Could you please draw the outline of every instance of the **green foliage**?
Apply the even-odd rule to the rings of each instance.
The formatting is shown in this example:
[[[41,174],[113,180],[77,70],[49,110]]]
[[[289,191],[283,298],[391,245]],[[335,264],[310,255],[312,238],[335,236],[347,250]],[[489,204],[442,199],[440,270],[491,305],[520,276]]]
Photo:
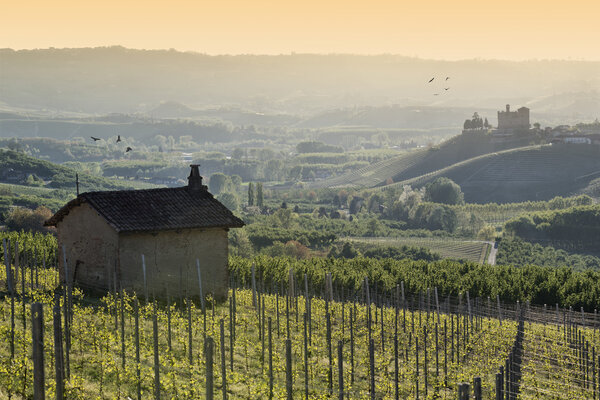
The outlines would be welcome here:
[[[14,260],[14,255],[15,243],[19,242],[19,247],[20,259],[23,259],[24,254],[28,252],[30,261],[37,252],[37,260],[45,259],[47,266],[57,263],[55,257],[57,250],[57,240],[54,234],[37,232],[15,231],[0,231],[0,242],[5,240],[7,244],[10,243],[10,251]],[[0,258],[5,266],[4,254],[3,249],[0,249]]]
[[[369,278],[369,283],[383,290],[391,290],[402,281],[407,291],[416,293],[436,286],[441,296],[454,295],[468,291],[471,297],[494,298],[498,295],[501,300],[511,303],[529,301],[533,304],[559,304],[562,308],[571,306],[575,309],[582,307],[589,312],[600,306],[600,272],[593,271],[577,272],[568,267],[554,268],[529,265],[522,267],[500,265],[494,266],[471,263],[461,263],[447,260],[432,262],[420,261],[384,259],[379,260],[360,257],[351,259],[337,258],[314,258],[306,260],[296,260],[259,256],[252,259],[246,259],[235,257],[230,258],[230,270],[238,279],[247,284],[250,280],[251,265],[255,265],[258,275],[264,278],[265,287],[287,285],[289,268],[294,270],[296,281],[301,282],[307,274],[311,287],[323,287],[325,272],[331,272],[335,284],[351,293],[360,291],[365,277]]]
[[[575,254],[570,254],[563,250],[537,244],[529,243],[517,238],[515,239],[503,239],[499,242],[496,260],[499,264],[507,264],[518,266],[528,265],[528,264],[552,267],[561,267],[566,266],[578,270],[586,270],[591,269],[600,270],[600,258],[589,255]]]
[[[506,235],[519,237],[529,241],[541,241],[554,244],[561,247],[570,243],[581,249],[597,249],[597,244],[600,240],[600,206],[595,205],[571,207],[563,210],[538,212],[524,215],[508,221],[504,227]]]
[[[315,230],[289,229],[278,227],[271,227],[251,225],[246,228],[249,240],[256,249],[261,249],[265,247],[273,245],[274,242],[286,243],[292,240],[294,240],[306,246],[320,248],[328,246],[336,239],[336,234],[332,232],[326,232]]]
[[[248,206],[254,206],[255,199],[254,188],[253,184],[251,181],[248,185],[248,193],[247,191],[248,197]]]
[[[256,204],[257,206],[262,208],[264,205],[264,198],[263,187],[262,183],[258,182],[256,186],[257,190],[256,197]]]
[[[311,141],[304,142],[300,142],[296,147],[297,153],[343,153],[343,148],[341,147],[329,145],[321,142]]]
[[[425,200],[437,203],[447,204],[451,205],[464,204],[464,196],[459,185],[454,182],[450,179],[443,177],[441,177],[426,185],[425,190]]]
[[[209,189],[211,193],[217,195],[226,190],[230,183],[230,178],[226,175],[222,173],[216,173],[211,176],[209,182]]]
[[[18,207],[11,210],[7,215],[5,219],[6,226],[9,230],[18,231],[22,230],[36,232],[42,232],[44,233],[49,232],[50,228],[44,227],[44,222],[52,216],[52,211],[45,207],[41,206],[33,210],[26,208]]]

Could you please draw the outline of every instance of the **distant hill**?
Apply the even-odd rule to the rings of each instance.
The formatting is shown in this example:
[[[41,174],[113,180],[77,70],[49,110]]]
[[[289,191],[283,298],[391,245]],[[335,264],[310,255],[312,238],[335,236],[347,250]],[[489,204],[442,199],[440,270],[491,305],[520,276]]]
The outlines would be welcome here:
[[[365,56],[336,54],[326,55],[309,54],[213,56],[164,50],[136,50],[116,46],[95,48],[21,50],[1,49],[2,75],[0,82],[0,109],[44,110],[53,113],[148,113],[164,102],[173,101],[195,110],[218,106],[237,106],[255,112],[269,114],[287,113],[297,115],[311,115],[331,109],[386,105],[497,108],[506,103],[521,104],[541,97],[564,93],[600,90],[600,62],[547,60],[515,62],[496,60],[469,60],[451,61],[427,60],[396,55]],[[451,77],[447,82],[441,80],[442,75]],[[437,75],[438,79],[428,84],[429,79]],[[187,114],[188,110],[169,110]]]
[[[393,185],[410,185],[418,188],[439,177],[448,177],[460,185],[465,195],[465,202],[480,203],[494,202],[498,203],[519,202],[531,200],[548,200],[556,196],[567,196],[582,192],[593,181],[600,176],[600,145],[591,145],[560,144],[556,145],[530,146],[487,154],[463,161],[437,171],[401,181]]]

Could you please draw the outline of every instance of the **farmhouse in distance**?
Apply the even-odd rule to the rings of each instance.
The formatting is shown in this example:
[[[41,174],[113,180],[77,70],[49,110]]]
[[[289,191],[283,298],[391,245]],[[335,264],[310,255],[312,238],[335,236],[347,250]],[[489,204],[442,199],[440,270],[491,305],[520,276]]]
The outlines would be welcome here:
[[[182,294],[195,295],[199,293],[196,259],[200,262],[203,294],[210,293],[217,299],[226,298],[228,286],[228,229],[242,227],[245,223],[210,194],[199,173],[198,165],[192,165],[187,187],[139,190],[107,191],[82,193],[64,206],[44,224],[57,227],[58,244],[61,254],[64,245],[66,257],[66,270],[62,253],[59,258],[61,279],[65,278],[85,289],[104,290],[115,287],[136,291],[140,296],[145,292],[144,279],[150,295]],[[144,254],[144,268],[141,262]]]

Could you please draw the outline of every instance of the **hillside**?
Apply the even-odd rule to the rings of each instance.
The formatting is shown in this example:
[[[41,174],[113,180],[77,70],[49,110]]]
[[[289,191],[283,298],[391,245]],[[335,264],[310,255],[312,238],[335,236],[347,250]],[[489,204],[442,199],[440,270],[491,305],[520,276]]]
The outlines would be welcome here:
[[[465,195],[465,201],[471,203],[481,203],[494,202],[499,203],[518,202],[530,200],[547,200],[557,196],[566,196],[580,192],[592,181],[600,176],[600,146],[592,145],[545,145],[525,147],[482,155],[427,174],[398,182],[394,185],[410,185],[418,188],[439,177],[448,177],[460,185]]]
[[[271,56],[262,55],[212,56],[196,53],[161,50],[136,50],[116,46],[100,48],[15,50],[0,49],[3,78],[0,82],[0,106],[10,109],[51,110],[55,112],[85,113],[136,112],[148,113],[164,102],[173,101],[186,105],[165,110],[166,115],[188,115],[192,110],[224,105],[243,106],[261,113],[314,113],[339,108],[398,104],[402,106],[429,105],[496,108],[499,103],[523,103],[554,94],[590,91],[600,87],[599,62],[549,60],[516,62],[497,60],[471,60],[451,61],[429,60],[393,55],[366,56],[335,54],[328,55],[294,54]],[[425,86],[430,77],[443,74],[451,77],[452,88],[447,96],[432,96],[439,86]],[[553,102],[548,109],[558,109]]]
[[[75,190],[75,179],[76,171],[70,168],[32,157],[25,154],[13,151],[0,149],[0,182],[9,183],[19,185],[26,184],[28,179],[33,180],[29,177],[34,177],[34,185],[47,188]],[[114,190],[128,189],[144,187],[156,187],[155,185],[111,179],[106,178],[83,173],[79,173],[79,177],[80,187],[81,191]]]
[[[316,182],[310,186],[317,188],[326,187],[343,187],[366,188],[386,185],[390,179],[394,182],[400,182],[442,169],[471,158],[497,151],[520,147],[535,139],[531,137],[525,137],[511,141],[496,143],[487,135],[479,132],[475,133],[458,135],[443,143],[438,146],[427,149],[418,149],[408,153],[364,167],[358,170],[342,175]]]

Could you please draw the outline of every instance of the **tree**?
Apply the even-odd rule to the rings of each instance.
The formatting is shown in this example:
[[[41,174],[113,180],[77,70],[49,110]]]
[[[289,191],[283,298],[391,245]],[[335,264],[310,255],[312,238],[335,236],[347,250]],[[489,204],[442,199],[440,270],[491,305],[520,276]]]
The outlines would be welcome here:
[[[487,129],[491,127],[491,125],[489,123],[487,118],[485,118],[484,123],[484,127]]]
[[[255,199],[254,188],[253,184],[251,181],[248,186],[248,206],[254,206]]]
[[[464,195],[459,185],[448,178],[444,177],[441,177],[426,185],[425,196],[425,200],[437,203],[447,204],[451,205],[464,204]]]
[[[226,189],[229,180],[228,176],[222,173],[216,173],[211,176],[209,182],[209,188],[212,194],[219,194]]]
[[[51,228],[44,227],[44,222],[52,216],[51,210],[45,207],[41,206],[33,210],[32,210],[26,208],[18,207],[9,212],[6,218],[6,226],[9,230],[18,231],[22,230],[36,232],[49,232]]]
[[[264,202],[263,187],[262,183],[258,182],[256,185],[257,192],[256,195],[256,204],[257,206],[262,208],[264,206]]]

